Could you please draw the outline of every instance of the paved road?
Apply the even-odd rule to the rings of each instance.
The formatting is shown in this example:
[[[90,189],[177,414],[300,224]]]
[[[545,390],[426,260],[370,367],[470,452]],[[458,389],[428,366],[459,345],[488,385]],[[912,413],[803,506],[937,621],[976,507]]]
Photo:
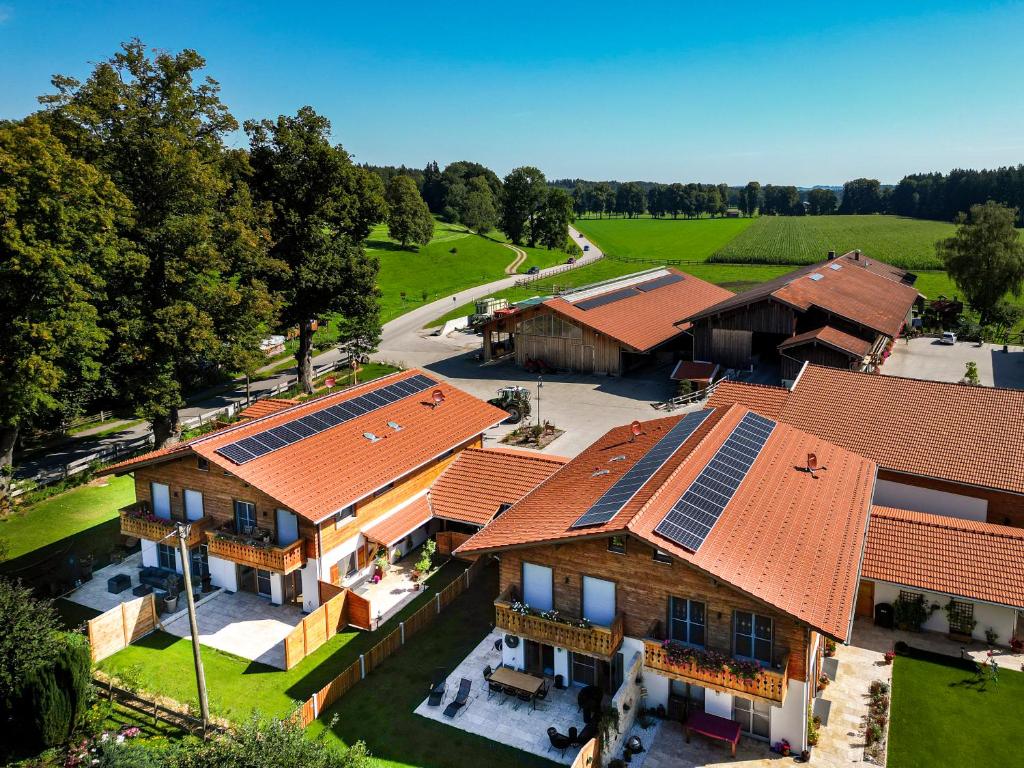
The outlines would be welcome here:
[[[1003,353],[1003,345],[987,344],[979,345],[973,342],[958,342],[954,345],[941,345],[936,338],[921,337],[909,340],[899,340],[894,344],[892,354],[881,367],[882,374],[940,381],[957,382],[964,377],[967,362],[972,361],[976,363],[981,385],[1024,389],[1024,350],[1019,346],[1008,346],[1008,352]]]
[[[419,365],[423,355],[414,353],[423,324],[448,312],[451,308],[486,296],[501,289],[511,287],[520,276],[510,276],[436,301],[405,314],[384,325],[381,352],[374,357],[378,360],[399,361],[411,366]],[[96,439],[70,441],[41,457],[20,461],[14,476],[19,479],[32,478],[47,470],[88,458],[99,448],[138,439],[152,433],[149,423],[142,423]],[[234,388],[214,394],[198,395],[180,413],[181,419],[187,422],[201,417],[205,419],[231,405],[245,402],[246,394],[244,384],[240,383]],[[251,384],[250,391],[255,397],[283,384],[293,384],[298,376],[294,366],[269,378]],[[603,254],[570,226],[570,234],[581,246],[590,244],[590,251],[576,263],[581,266],[601,258]],[[341,359],[342,353],[335,348],[314,357],[314,365],[319,368]],[[559,266],[541,271],[541,277],[558,273]]]

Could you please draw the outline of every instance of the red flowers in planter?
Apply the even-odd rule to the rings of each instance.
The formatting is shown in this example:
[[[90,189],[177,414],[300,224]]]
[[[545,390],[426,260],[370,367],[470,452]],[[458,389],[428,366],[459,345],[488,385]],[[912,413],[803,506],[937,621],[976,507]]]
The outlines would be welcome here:
[[[885,652],[884,656],[885,664],[892,664],[896,656],[895,650],[890,650]]]

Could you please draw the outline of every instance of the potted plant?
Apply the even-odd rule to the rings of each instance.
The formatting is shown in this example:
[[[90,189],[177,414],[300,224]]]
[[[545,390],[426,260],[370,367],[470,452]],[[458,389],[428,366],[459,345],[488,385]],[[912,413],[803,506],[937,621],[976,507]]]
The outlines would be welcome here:
[[[1014,654],[1019,654],[1024,652],[1024,639],[1014,637],[1016,638],[1011,639],[1010,644],[1011,652]]]
[[[836,654],[837,645],[835,641],[830,638],[826,638],[824,645],[824,657],[832,657]]]
[[[830,682],[830,678],[826,674],[822,673],[819,677],[817,683],[817,689],[819,692],[824,691]]]
[[[896,655],[896,651],[891,649],[886,651],[884,655],[884,660],[886,665],[891,665],[893,662]]]
[[[165,612],[172,615],[177,609],[178,596],[180,587],[180,582],[177,575],[172,575],[167,578],[166,582],[167,592],[164,598]]]
[[[988,627],[985,631],[986,643],[991,646],[996,644],[999,636],[992,627]]]

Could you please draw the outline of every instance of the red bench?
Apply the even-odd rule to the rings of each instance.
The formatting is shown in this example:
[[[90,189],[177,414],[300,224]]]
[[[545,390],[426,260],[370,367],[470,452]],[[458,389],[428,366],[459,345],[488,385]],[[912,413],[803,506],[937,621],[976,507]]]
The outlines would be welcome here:
[[[732,757],[736,757],[736,749],[740,736],[740,724],[731,720],[704,712],[691,712],[685,724],[686,742],[690,742],[691,731],[712,739],[730,743]]]

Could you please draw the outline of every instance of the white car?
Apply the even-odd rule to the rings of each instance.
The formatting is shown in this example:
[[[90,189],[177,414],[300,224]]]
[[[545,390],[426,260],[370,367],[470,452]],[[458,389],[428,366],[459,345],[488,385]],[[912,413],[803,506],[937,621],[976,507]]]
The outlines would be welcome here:
[[[943,332],[939,340],[939,343],[945,345],[955,345],[957,341],[957,337],[955,333],[947,331],[948,332]]]

